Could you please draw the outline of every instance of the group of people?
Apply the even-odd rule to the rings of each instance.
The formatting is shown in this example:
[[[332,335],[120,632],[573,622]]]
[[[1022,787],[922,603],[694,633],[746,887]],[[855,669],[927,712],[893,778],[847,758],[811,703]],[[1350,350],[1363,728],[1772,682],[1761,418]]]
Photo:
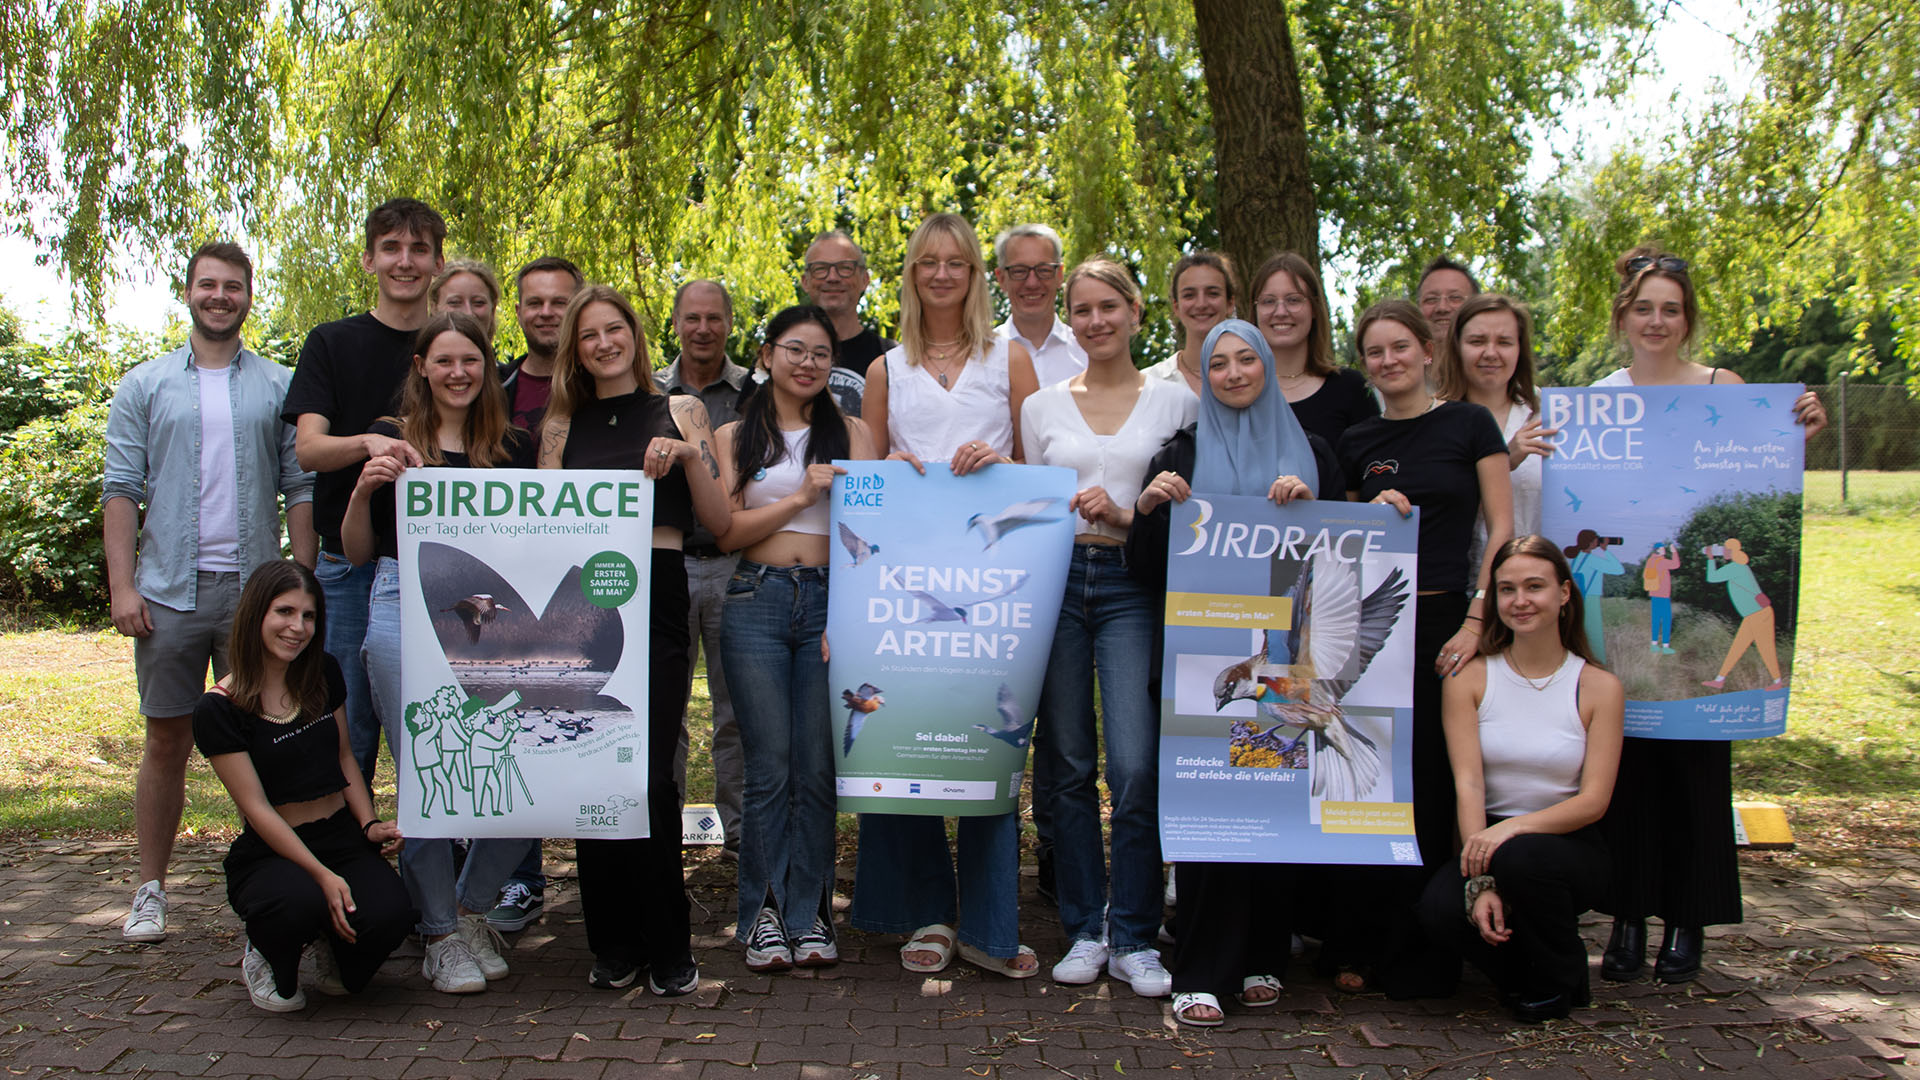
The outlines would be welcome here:
[[[362,264],[379,292],[372,311],[315,328],[290,375],[240,346],[252,266],[233,244],[206,244],[188,265],[189,344],[128,374],[109,417],[104,526],[115,626],[133,637],[148,742],[137,789],[142,881],[123,933],[151,942],[166,934],[165,878],[188,749],[199,744],[247,821],[227,860],[230,901],[247,926],[246,984],[264,1009],[301,1008],[300,955],[310,950],[322,992],[357,990],[409,931],[426,941],[423,975],[443,992],[474,992],[507,973],[499,935],[539,916],[539,840],[402,840],[367,796],[381,730],[397,753],[411,732],[399,690],[398,567],[391,485],[409,467],[638,469],[655,481],[647,722],[649,839],[577,841],[578,881],[596,987],[682,995],[697,986],[679,836],[691,678],[703,651],[713,705],[716,800],[738,876],[738,937],[755,971],[834,964],[835,795],[827,666],[828,498],[843,460],[890,458],[958,474],[1038,463],[1075,470],[1076,540],[1031,742],[1040,881],[1071,944],[1050,971],[1063,984],[1111,977],[1172,1003],[1181,1023],[1220,1024],[1228,996],[1249,1009],[1272,1005],[1298,934],[1320,939],[1319,962],[1341,988],[1416,997],[1451,993],[1464,956],[1486,968],[1519,1017],[1563,1016],[1589,993],[1577,917],[1595,906],[1616,916],[1602,975],[1630,980],[1645,967],[1647,916],[1666,924],[1655,974],[1682,982],[1699,970],[1703,925],[1740,921],[1726,744],[1623,739],[1621,685],[1599,665],[1576,577],[1560,549],[1539,537],[1540,468],[1555,433],[1539,422],[1528,308],[1510,296],[1480,294],[1465,265],[1437,259],[1409,300],[1378,302],[1356,319],[1357,368],[1336,363],[1326,293],[1310,260],[1281,252],[1243,284],[1227,257],[1196,250],[1174,264],[1168,293],[1182,339],[1177,354],[1142,370],[1130,350],[1144,307],[1133,273],[1104,257],[1067,267],[1059,236],[1044,225],[1018,225],[995,238],[991,273],[973,226],[956,214],[929,215],[908,240],[896,344],[859,322],[869,271],[858,245],[837,230],[812,241],[799,285],[810,299],[767,320],[749,371],[726,358],[732,302],[721,282],[688,281],[672,302],[679,357],[656,372],[632,304],[557,256],[533,260],[514,279],[526,355],[500,365],[491,345],[502,288],[488,267],[442,259],[445,222],[418,200],[394,199],[368,215]],[[1165,918],[1158,817],[1159,675],[1169,507],[1196,492],[1367,501],[1419,514],[1412,764],[1418,869],[1180,863],[1171,925]],[[1018,814],[959,818],[952,849],[941,817],[863,814],[849,921],[864,931],[904,935],[902,967],[935,973],[959,958],[1010,979],[1038,975],[1041,959],[1020,941]],[[1687,358],[1698,312],[1685,262],[1650,247],[1622,255],[1612,325],[1631,362],[1608,380],[1642,385],[1739,381]],[[1103,751],[1112,813],[1104,841],[1097,768]],[[994,326],[989,278],[1006,294],[1012,317]],[[1810,432],[1825,420],[1810,394],[1796,408]],[[294,559],[278,559],[282,501]]]

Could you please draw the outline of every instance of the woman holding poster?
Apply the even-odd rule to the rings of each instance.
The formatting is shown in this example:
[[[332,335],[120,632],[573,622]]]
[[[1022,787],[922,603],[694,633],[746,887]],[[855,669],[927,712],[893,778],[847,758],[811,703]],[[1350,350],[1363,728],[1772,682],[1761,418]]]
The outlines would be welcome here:
[[[1158,707],[1148,694],[1148,671],[1138,660],[1151,651],[1154,600],[1128,575],[1123,545],[1151,457],[1172,434],[1194,421],[1198,400],[1171,382],[1150,378],[1133,365],[1129,345],[1142,317],[1139,288],[1126,268],[1104,258],[1076,266],[1064,283],[1069,324],[1088,357],[1087,370],[1029,396],[1022,410],[1020,430],[1027,463],[1073,468],[1078,477],[1069,509],[1080,517],[1063,603],[1052,643],[1036,721],[1054,788],[1052,799],[1058,905],[1071,950],[1052,970],[1055,981],[1076,984],[1094,982],[1103,967],[1145,997],[1166,995],[1171,983],[1154,946],[1162,909],[1157,810]],[[1103,743],[1112,810],[1111,892],[1102,846],[1097,768]],[[1101,704],[1099,725],[1093,708],[1096,667]]]
[[[787,307],[768,322],[754,375],[764,388],[747,399],[741,418],[716,432],[723,477],[728,477],[732,509],[730,528],[716,539],[724,551],[745,550],[726,591],[721,645],[741,726],[746,772],[738,882],[738,939],[746,945],[749,970],[767,971],[832,964],[839,959],[830,916],[836,825],[832,726],[826,657],[829,504],[840,459],[871,459],[873,443],[862,420],[844,417],[827,387],[838,346],[831,319],[817,306]]]
[[[401,387],[400,416],[375,422],[370,432],[408,442],[426,466],[462,468],[533,468],[532,437],[511,425],[487,328],[468,313],[443,312],[432,317],[418,335],[412,367]],[[437,990],[447,993],[477,992],[510,972],[499,951],[499,937],[483,919],[500,887],[529,849],[525,840],[477,839],[471,844],[464,864],[457,871],[452,839],[416,838],[400,853],[401,874],[421,918],[417,928],[426,943],[422,972]],[[343,552],[356,566],[377,559],[363,659],[375,708],[394,752],[408,742],[401,679],[401,589],[393,486],[407,466],[398,457],[378,456],[368,460],[350,496],[342,527]]]
[[[1148,464],[1151,479],[1137,496],[1127,542],[1128,569],[1150,597],[1165,595],[1170,507],[1196,491],[1270,498],[1280,504],[1344,488],[1339,466],[1325,440],[1304,431],[1273,380],[1273,357],[1258,329],[1248,322],[1230,318],[1209,331],[1201,352],[1207,357],[1197,422],[1177,432]],[[1175,865],[1178,904],[1171,969],[1175,1019],[1194,1026],[1216,1026],[1223,1021],[1222,1001],[1229,994],[1249,1009],[1270,1006],[1280,998],[1279,974],[1289,954],[1291,917],[1285,908],[1294,890],[1287,867],[1272,864],[1183,862]],[[1158,676],[1164,642],[1156,603],[1151,671]]]
[[[1682,740],[1627,737],[1613,801],[1603,824],[1615,862],[1611,898],[1599,907],[1616,917],[1601,968],[1603,977],[1614,982],[1637,979],[1645,965],[1647,915],[1661,917],[1666,929],[1653,974],[1660,982],[1679,983],[1695,979],[1702,963],[1705,925],[1740,923],[1743,915],[1731,820],[1731,743],[1723,740]],[[1621,284],[1612,304],[1612,330],[1628,351],[1632,362],[1597,381],[1594,386],[1737,385],[1745,382],[1737,373],[1691,361],[1685,353],[1698,325],[1698,301],[1686,261],[1653,245],[1640,245],[1621,255],[1614,266]],[[1810,390],[1795,400],[1795,415],[1809,437],[1826,425],[1826,413]]]
[[[923,474],[927,462],[947,461],[956,476],[1017,459],[1021,407],[1038,383],[1026,348],[993,335],[986,269],[977,235],[963,217],[945,212],[928,217],[910,237],[902,276],[900,342],[870,366],[861,410],[879,455],[910,462]],[[855,927],[872,932],[912,934],[900,953],[903,968],[924,974],[944,970],[957,950],[969,962],[1015,979],[1036,975],[1039,963],[1031,949],[1018,943],[1018,813],[958,818],[958,877],[940,816],[863,814],[851,918]]]
[[[659,996],[682,996],[698,987],[699,972],[691,954],[689,904],[683,881],[679,792],[671,764],[687,704],[688,662],[687,581],[681,549],[696,519],[718,537],[731,526],[728,498],[720,483],[707,412],[698,398],[686,394],[669,398],[655,389],[637,316],[625,297],[606,285],[587,285],[574,295],[563,318],[549,405],[540,429],[540,468],[639,469],[655,482],[649,629],[650,684],[647,708],[647,798],[652,835],[644,839],[577,839],[576,848],[581,899],[589,946],[597,959],[588,980],[596,988],[621,989],[633,984],[641,966],[649,967],[649,989]]]

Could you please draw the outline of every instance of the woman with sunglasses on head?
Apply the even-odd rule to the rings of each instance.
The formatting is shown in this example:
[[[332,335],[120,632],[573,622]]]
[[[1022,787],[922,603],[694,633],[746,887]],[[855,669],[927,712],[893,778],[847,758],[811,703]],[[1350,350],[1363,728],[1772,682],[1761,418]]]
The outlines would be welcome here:
[[[343,710],[346,689],[339,665],[316,644],[324,639],[325,617],[323,592],[310,570],[291,561],[271,561],[253,569],[237,603],[230,650],[231,669],[194,708],[194,740],[242,814],[244,826],[224,862],[229,902],[247,926],[241,970],[253,1004],[268,1011],[289,1012],[306,1007],[297,973],[304,948],[314,945],[315,989],[333,995],[360,991],[405,937],[415,918],[406,890],[385,857],[403,846],[398,827],[378,818],[347,738]]]
[[[872,441],[862,420],[844,417],[828,388],[838,344],[830,316],[817,306],[795,306],[779,312],[768,323],[753,377],[763,386],[745,401],[740,420],[717,431],[719,459],[731,496],[730,528],[716,539],[722,550],[744,552],[726,591],[721,643],[738,712],[746,767],[738,882],[739,911],[736,938],[747,946],[746,965],[756,972],[829,965],[839,960],[830,907],[835,855],[836,799],[826,641],[829,503],[840,459],[871,459]]]
[[[1341,435],[1356,422],[1379,415],[1379,407],[1360,373],[1335,367],[1329,312],[1319,273],[1309,261],[1295,252],[1281,252],[1263,263],[1252,279],[1251,293],[1254,323],[1259,326],[1274,357],[1275,379],[1303,427],[1337,449]]]
[[[1666,929],[1653,974],[1660,982],[1677,983],[1695,979],[1702,963],[1705,925],[1741,923],[1743,915],[1731,820],[1731,744],[1723,740],[1680,740],[1627,737],[1613,800],[1603,825],[1615,860],[1611,897],[1598,907],[1616,917],[1601,968],[1603,977],[1614,982],[1636,979],[1645,967],[1647,915],[1660,917]],[[1739,385],[1745,381],[1732,371],[1695,362],[1685,354],[1700,321],[1697,296],[1685,261],[1653,245],[1639,245],[1620,256],[1614,267],[1621,283],[1612,303],[1612,330],[1629,352],[1631,362],[1593,384],[1608,387],[1663,385]],[[1826,424],[1826,413],[1810,390],[1795,400],[1794,412],[1809,438]]]
[[[1164,598],[1172,505],[1198,492],[1266,497],[1281,505],[1344,490],[1344,479],[1331,447],[1302,427],[1273,379],[1273,358],[1258,327],[1230,318],[1215,325],[1201,344],[1207,363],[1196,423],[1177,432],[1148,464],[1148,481],[1136,500],[1126,548],[1129,569],[1149,597]],[[1216,1026],[1224,1020],[1222,1001],[1229,995],[1249,1009],[1273,1006],[1281,994],[1280,974],[1288,958],[1296,894],[1305,880],[1296,866],[1244,863],[1176,863],[1178,899],[1171,967],[1175,1020],[1192,1026]],[[1156,602],[1149,696],[1158,708],[1164,641]]]
[[[1171,268],[1168,300],[1174,314],[1180,347],[1174,355],[1145,369],[1149,377],[1178,382],[1198,397],[1206,377],[1206,359],[1201,353],[1201,347],[1212,328],[1223,320],[1234,317],[1240,288],[1233,264],[1227,256],[1206,250],[1197,250],[1183,255]]]
[[[402,385],[399,417],[376,421],[371,432],[407,442],[426,466],[461,468],[533,468],[533,439],[511,424],[489,336],[478,321],[466,313],[444,312],[433,316],[417,335],[413,366]],[[443,993],[476,993],[510,972],[499,951],[502,939],[484,920],[499,890],[529,848],[527,840],[475,839],[458,870],[452,839],[427,837],[409,844],[400,858],[402,877],[422,918],[417,929],[427,944],[421,973]],[[377,560],[363,659],[376,712],[382,719],[390,749],[409,742],[401,680],[401,601],[394,485],[407,468],[400,458],[383,455],[368,460],[351,494],[342,525],[343,554],[357,566]]]
[[[538,435],[540,468],[640,470],[654,482],[649,627],[650,675],[646,706],[649,837],[642,839],[578,839],[576,849],[580,893],[589,946],[596,958],[588,983],[599,989],[622,989],[632,984],[645,966],[653,994],[678,997],[697,989],[700,974],[691,952],[689,902],[684,885],[680,820],[681,794],[674,776],[673,759],[688,700],[688,588],[682,549],[696,519],[718,537],[729,530],[731,518],[706,409],[696,396],[662,394],[655,388],[637,315],[625,297],[607,285],[587,285],[574,294],[563,317],[550,401]]]
[[[1355,342],[1371,382],[1386,406],[1383,414],[1351,426],[1337,445],[1350,499],[1389,505],[1405,516],[1420,508],[1415,610],[1412,771],[1414,827],[1426,875],[1453,855],[1455,806],[1441,714],[1441,681],[1458,674],[1473,657],[1487,616],[1488,564],[1467,561],[1476,521],[1486,524],[1488,553],[1496,551],[1513,535],[1509,450],[1488,410],[1472,403],[1444,401],[1433,394],[1428,379],[1435,343],[1421,311],[1405,299],[1373,304],[1357,321]],[[1429,953],[1414,934],[1383,942],[1376,924],[1329,935],[1343,946],[1385,944],[1383,980],[1390,995],[1419,996],[1451,992],[1459,967]],[[1387,870],[1385,925],[1405,930],[1425,877],[1416,871]]]
[[[1123,545],[1150,459],[1171,435],[1193,421],[1197,401],[1183,388],[1135,369],[1129,348],[1141,316],[1140,290],[1125,266],[1097,257],[1074,268],[1064,284],[1069,323],[1089,360],[1084,372],[1034,393],[1022,409],[1021,432],[1027,463],[1073,468],[1078,477],[1070,508],[1079,518],[1064,600],[1051,646],[1035,727],[1047,735],[1038,750],[1053,781],[1052,804],[1058,908],[1071,949],[1052,971],[1055,982],[1092,983],[1103,968],[1144,996],[1164,996],[1171,984],[1154,944],[1162,913],[1157,791],[1159,707],[1148,695],[1149,677],[1139,659],[1152,650],[1154,602],[1128,573]],[[1111,800],[1111,890],[1103,850],[1098,776],[1102,748]],[[1094,706],[1096,669],[1101,707],[1097,725]]]
[[[1542,461],[1551,450],[1550,437],[1558,433],[1540,423],[1530,312],[1521,302],[1501,293],[1474,294],[1452,312],[1448,344],[1437,367],[1436,394],[1443,400],[1469,402],[1486,408],[1500,427],[1509,451],[1515,532],[1521,535],[1538,534],[1541,521]],[[1476,521],[1468,565],[1477,566],[1483,561],[1487,535],[1485,521]]]
[[[1431,940],[1460,951],[1491,977],[1504,1003],[1524,1022],[1563,1018],[1590,999],[1587,950],[1579,932],[1579,917],[1603,897],[1610,862],[1597,824],[1612,794],[1622,741],[1624,694],[1619,680],[1598,666],[1588,649],[1570,566],[1550,540],[1529,534],[1503,545],[1491,558],[1495,614],[1482,635],[1480,655],[1444,688],[1444,728],[1456,789],[1462,853],[1433,874],[1421,903],[1420,916]]]
[[[909,239],[901,291],[900,343],[870,366],[862,410],[878,454],[908,462],[924,474],[927,464],[945,461],[955,475],[1015,461],[1020,453],[1019,420],[1023,403],[1038,387],[1026,347],[994,336],[981,246],[971,225],[956,214],[938,213],[925,219]],[[960,818],[957,829],[958,876],[946,839],[944,819],[938,816],[862,814],[851,922],[867,932],[911,934],[899,953],[903,968],[918,973],[936,973],[949,965],[956,950],[968,962],[1011,978],[1029,978],[1039,970],[1033,950],[1019,943],[1017,885],[1019,854],[1018,812]]]

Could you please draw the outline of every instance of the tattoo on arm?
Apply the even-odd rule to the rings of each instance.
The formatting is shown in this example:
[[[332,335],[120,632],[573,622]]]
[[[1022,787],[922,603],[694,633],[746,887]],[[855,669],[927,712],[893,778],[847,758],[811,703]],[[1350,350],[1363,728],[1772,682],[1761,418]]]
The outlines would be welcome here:
[[[720,473],[717,460],[710,450],[708,441],[702,438],[699,443],[699,449],[701,457],[708,467],[712,478],[718,481]]]
[[[561,422],[543,425],[538,463],[555,467],[560,466],[570,427],[568,423]]]

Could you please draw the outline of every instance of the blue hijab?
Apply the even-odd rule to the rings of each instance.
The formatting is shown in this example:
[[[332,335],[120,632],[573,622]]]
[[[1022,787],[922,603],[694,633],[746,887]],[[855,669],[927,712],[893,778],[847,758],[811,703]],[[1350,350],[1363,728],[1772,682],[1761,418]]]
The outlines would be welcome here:
[[[1304,431],[1276,383],[1273,354],[1257,327],[1243,320],[1230,318],[1215,326],[1206,337],[1200,354],[1203,375],[1196,433],[1196,462],[1191,486],[1193,491],[1266,497],[1276,477],[1292,474],[1299,477],[1318,498],[1319,465]],[[1250,345],[1263,363],[1265,378],[1260,395],[1246,409],[1236,409],[1218,402],[1205,375],[1222,335],[1232,333]]]

